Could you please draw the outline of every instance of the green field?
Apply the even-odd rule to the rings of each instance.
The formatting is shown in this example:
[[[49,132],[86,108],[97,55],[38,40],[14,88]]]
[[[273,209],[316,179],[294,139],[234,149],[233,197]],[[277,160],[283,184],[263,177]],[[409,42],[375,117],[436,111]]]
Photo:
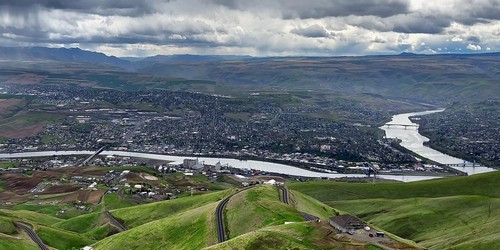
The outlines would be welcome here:
[[[25,210],[32,211],[53,216],[62,209],[62,207],[57,205],[39,205],[27,203],[22,203],[24,204],[18,204],[11,208],[14,210]]]
[[[110,210],[128,207],[132,206],[137,205],[137,204],[129,200],[124,199],[120,197],[117,193],[109,193],[111,194],[106,194],[103,199],[104,201],[104,206],[106,210]]]
[[[19,167],[20,163],[18,162],[2,161],[0,161],[0,168],[15,168]],[[1,140],[0,138],[0,142],[1,144]]]
[[[322,201],[331,206],[349,213],[354,214],[370,223],[401,237],[413,240],[419,244],[430,249],[498,249],[500,245],[500,194],[500,172],[493,172],[471,176],[409,183],[355,183],[319,182],[298,183],[290,184],[290,188],[307,194]]]

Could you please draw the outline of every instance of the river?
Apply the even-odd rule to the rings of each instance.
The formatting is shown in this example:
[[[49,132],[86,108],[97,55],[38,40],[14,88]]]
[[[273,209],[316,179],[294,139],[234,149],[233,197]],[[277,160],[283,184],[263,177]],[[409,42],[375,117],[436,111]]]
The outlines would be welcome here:
[[[429,147],[424,145],[424,143],[430,140],[419,133],[416,127],[391,126],[387,126],[385,125],[398,124],[417,126],[418,124],[412,122],[408,117],[424,115],[445,111],[442,109],[438,109],[436,110],[399,114],[393,116],[391,121],[381,127],[385,132],[387,138],[397,138],[401,140],[401,145],[411,151],[421,156],[442,164],[460,164],[464,163],[464,160],[451,156],[447,155]],[[465,167],[452,167],[458,170],[468,173],[469,175],[494,171],[494,169],[485,167],[477,167],[467,166]]]
[[[365,175],[353,174],[322,173],[311,171],[288,165],[261,161],[250,160],[246,161],[229,158],[217,158],[201,157],[198,159],[206,164],[215,165],[218,161],[223,165],[227,164],[232,167],[242,169],[254,169],[262,171],[286,174],[294,176],[313,177],[326,177],[330,178],[351,177],[365,177]],[[192,157],[157,154],[120,151],[103,151],[100,155],[109,155],[124,156],[140,158],[160,160],[179,162],[187,158],[194,158]],[[39,152],[27,152],[7,154],[6,153],[0,154],[0,159],[5,158],[22,158],[37,157],[59,155],[89,155],[95,153],[92,151],[41,151]],[[408,182],[440,178],[436,176],[422,176],[400,175],[378,175],[379,178]]]

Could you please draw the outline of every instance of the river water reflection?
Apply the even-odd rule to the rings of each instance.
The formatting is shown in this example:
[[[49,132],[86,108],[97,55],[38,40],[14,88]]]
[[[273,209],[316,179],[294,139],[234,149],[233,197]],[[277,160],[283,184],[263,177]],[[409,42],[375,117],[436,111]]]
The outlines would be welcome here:
[[[326,177],[330,178],[351,177],[365,177],[365,175],[353,174],[319,173],[307,170],[288,165],[261,161],[250,160],[246,161],[229,158],[218,158],[200,157],[199,160],[205,162],[205,164],[214,165],[219,162],[223,165],[228,165],[235,168],[246,169],[254,169],[264,171],[291,175],[295,176],[312,177]],[[159,154],[144,153],[121,151],[103,151],[100,155],[109,155],[124,156],[140,158],[160,160],[171,161],[177,162],[187,158],[194,158],[192,157],[167,155]],[[89,155],[93,153],[92,151],[42,151],[38,152],[27,152],[7,154],[0,154],[0,159],[5,158],[21,158],[36,157],[60,155]],[[407,182],[433,179],[439,177],[433,176],[422,176],[400,175],[377,175],[381,178]]]
[[[392,117],[392,120],[380,128],[385,131],[387,138],[397,138],[401,140],[401,146],[402,146],[412,151],[421,156],[442,164],[460,164],[464,163],[464,160],[444,154],[425,145],[423,143],[430,140],[426,137],[421,135],[414,126],[418,124],[412,122],[408,117],[431,114],[444,111],[444,109],[438,109],[429,111],[399,114]],[[493,171],[494,169],[485,167],[453,167],[456,169],[470,174],[468,175]],[[399,125],[411,125],[413,127],[404,127]],[[398,125],[386,126],[392,124],[398,124]]]

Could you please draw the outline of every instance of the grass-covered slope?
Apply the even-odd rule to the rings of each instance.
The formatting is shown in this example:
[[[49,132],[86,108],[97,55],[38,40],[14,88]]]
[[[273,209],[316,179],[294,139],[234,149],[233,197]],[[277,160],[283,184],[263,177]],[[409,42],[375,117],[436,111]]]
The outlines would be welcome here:
[[[13,234],[17,233],[17,231],[13,223],[13,220],[10,218],[1,216],[0,219],[0,233],[7,234]]]
[[[131,228],[156,220],[171,216],[177,213],[185,211],[218,201],[231,194],[235,190],[226,190],[206,194],[186,197],[170,200],[135,206],[110,211],[114,217],[124,222],[126,227]]]
[[[119,229],[112,225],[108,219],[100,212],[91,213],[79,216],[54,224],[53,227],[70,231],[82,234],[90,239],[99,240],[104,238],[115,233],[119,232]]]
[[[123,199],[116,193],[109,193],[111,194],[107,194],[103,197],[104,205],[105,209],[108,210],[123,208],[130,207],[136,205],[138,205],[133,202],[125,199]]]
[[[472,196],[467,195],[436,198],[388,199],[376,199],[341,201],[335,202],[335,206],[344,210],[354,213],[370,222],[398,235],[404,238],[412,239],[422,245],[431,249],[445,249],[449,248],[468,249],[500,249],[500,212],[500,199],[481,196]]]
[[[299,183],[288,185],[293,189],[303,192],[316,198],[335,208],[354,214],[373,224],[399,236],[413,240],[423,246],[432,249],[500,249],[500,176],[500,172],[494,172],[473,176],[408,183],[356,183],[319,182]]]
[[[463,177],[445,178],[441,179],[406,183],[348,183],[320,181],[316,182],[294,183],[288,185],[290,188],[306,194],[330,205],[329,202],[341,200],[382,198],[393,199],[399,199],[419,197],[439,197],[461,195],[482,195],[492,197],[500,198],[500,171]]]
[[[29,239],[22,239],[10,236],[3,234],[0,233],[0,249],[5,249],[26,250],[37,250],[39,249],[37,245]]]
[[[177,214],[167,218],[161,219],[139,226],[118,234],[116,234],[98,242],[93,246],[97,249],[184,249],[188,250],[195,249],[201,249],[205,247],[216,243],[217,239],[215,220],[215,209],[218,203],[216,202]]]
[[[252,249],[288,249],[342,249],[361,250],[368,249],[373,250],[381,248],[370,243],[358,241],[346,237],[342,235],[338,235],[333,232],[333,228],[326,222],[319,223],[313,222],[300,222],[291,224],[267,227],[238,236],[223,243],[209,247],[206,249],[215,250]],[[389,249],[419,249],[397,242],[393,242]]]
[[[291,201],[294,206],[298,211],[307,213],[316,216],[322,220],[326,220],[336,214],[337,212],[331,207],[309,196],[296,191],[290,190],[289,200]]]
[[[284,225],[267,227],[266,228],[244,234],[223,243],[207,248],[211,250],[240,249],[320,249],[330,249],[334,248],[335,244],[329,241],[325,241],[321,238],[328,232],[324,232],[313,223],[302,222]]]
[[[27,221],[35,222],[35,223],[47,225],[51,225],[61,221],[63,220],[49,215],[39,213],[31,211],[22,210],[14,211],[10,210],[0,209],[0,216],[3,216],[11,218],[16,220]]]
[[[267,226],[276,225],[280,225],[286,222],[297,222],[304,221],[303,217],[300,214],[293,206],[284,204],[280,200],[278,191],[275,187],[269,186],[259,186],[234,195],[230,200],[226,208],[226,216],[227,228],[229,239],[255,230]]]
[[[83,235],[72,232],[54,228],[43,226],[39,226],[36,228],[36,232],[42,241],[47,245],[60,250],[77,248],[77,249],[91,244],[95,242]]]

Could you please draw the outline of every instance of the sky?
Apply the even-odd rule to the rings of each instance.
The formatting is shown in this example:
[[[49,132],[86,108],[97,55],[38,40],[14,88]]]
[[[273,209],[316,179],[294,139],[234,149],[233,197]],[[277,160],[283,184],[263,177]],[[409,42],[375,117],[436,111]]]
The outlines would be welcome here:
[[[290,56],[294,55],[327,56],[414,53],[479,53],[500,51],[500,0],[303,0],[96,0],[0,0],[0,46],[11,46],[78,47],[117,56],[149,56],[159,54],[204,54],[270,56]]]

